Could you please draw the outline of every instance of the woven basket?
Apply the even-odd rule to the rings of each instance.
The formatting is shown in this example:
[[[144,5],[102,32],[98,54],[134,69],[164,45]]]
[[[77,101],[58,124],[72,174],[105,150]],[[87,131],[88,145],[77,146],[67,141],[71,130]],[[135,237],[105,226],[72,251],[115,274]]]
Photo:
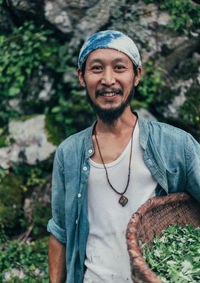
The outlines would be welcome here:
[[[128,250],[130,258],[132,280],[136,283],[161,283],[161,281],[156,275],[149,267],[143,258],[142,255],[138,240],[139,238],[143,242],[147,242],[152,244],[155,233],[156,234],[161,237],[162,230],[166,229],[169,225],[174,224],[178,224],[182,226],[189,224],[193,225],[195,227],[200,227],[200,204],[193,198],[189,194],[185,193],[174,193],[167,196],[161,197],[154,197],[150,199],[143,205],[139,208],[137,212],[133,214],[128,225],[126,234]]]

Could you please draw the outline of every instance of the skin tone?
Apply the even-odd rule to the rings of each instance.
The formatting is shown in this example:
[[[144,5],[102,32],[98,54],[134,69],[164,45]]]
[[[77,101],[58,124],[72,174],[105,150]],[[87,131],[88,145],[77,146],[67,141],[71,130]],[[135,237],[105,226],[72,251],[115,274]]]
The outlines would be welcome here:
[[[113,49],[97,49],[88,56],[86,63],[84,77],[79,67],[78,72],[79,81],[82,87],[86,88],[92,101],[103,109],[107,109],[119,107],[128,97],[133,86],[137,86],[139,82],[141,72],[141,68],[137,68],[137,75],[134,74],[132,62],[126,54]],[[132,131],[137,118],[132,112],[129,104],[114,124],[110,125],[104,122],[97,116],[96,133],[104,160],[105,163],[109,163],[117,159],[121,154],[127,145],[131,137]],[[49,244],[49,272],[51,283],[64,283],[66,275],[66,247],[61,243],[51,234]],[[96,163],[102,163],[99,154],[94,136],[93,137],[93,141],[95,152],[92,158]],[[101,94],[97,95],[99,91]]]
[[[48,257],[50,283],[65,283],[66,273],[66,246],[61,243],[51,234],[50,237],[49,242]]]
[[[132,87],[138,85],[141,73],[141,68],[137,68],[137,75],[134,74],[132,62],[127,55],[119,51],[112,49],[97,49],[88,56],[86,63],[84,78],[79,68],[78,73],[80,84],[85,88],[86,88],[93,102],[94,103],[105,109],[115,108],[121,105],[121,103],[125,102],[130,93]],[[101,121],[101,119],[97,116],[96,132],[103,158],[105,163],[110,163],[117,159],[121,154],[129,142],[135,122],[137,118],[132,112],[130,106],[128,105],[122,114],[113,125],[109,125]],[[99,154],[94,136],[93,137],[93,141],[95,152],[91,159],[97,163],[102,163]],[[100,95],[97,95],[102,89],[106,91]],[[116,93],[113,93],[112,89],[116,89]],[[118,94],[121,90],[123,94]]]

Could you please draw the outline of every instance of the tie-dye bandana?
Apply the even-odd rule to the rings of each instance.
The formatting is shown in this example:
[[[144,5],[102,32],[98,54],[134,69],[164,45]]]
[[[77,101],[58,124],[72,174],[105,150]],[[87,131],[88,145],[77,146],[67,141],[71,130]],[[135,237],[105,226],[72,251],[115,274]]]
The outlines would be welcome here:
[[[117,50],[122,52],[126,54],[132,61],[135,65],[136,67],[140,67],[141,65],[141,61],[139,52],[133,40],[126,35],[120,32],[112,30],[108,30],[106,31],[101,31],[96,33],[86,40],[81,49],[79,56],[78,63],[78,67],[80,67],[81,68],[83,64],[86,60],[89,54],[93,51],[97,49],[105,48],[109,48]]]

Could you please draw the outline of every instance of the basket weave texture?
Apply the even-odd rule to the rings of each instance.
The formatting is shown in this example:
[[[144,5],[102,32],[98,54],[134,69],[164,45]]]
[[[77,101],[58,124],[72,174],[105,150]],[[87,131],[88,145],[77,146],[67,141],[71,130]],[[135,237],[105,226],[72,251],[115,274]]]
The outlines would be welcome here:
[[[175,193],[162,197],[154,197],[143,204],[132,216],[129,222],[126,235],[127,241],[127,245],[130,258],[132,280],[136,283],[161,283],[161,281],[156,275],[149,267],[142,256],[142,253],[139,244],[139,239],[143,242],[147,242],[151,245],[155,235],[162,236],[162,230],[166,229],[169,225],[174,224],[178,224],[182,226],[189,224],[195,227],[200,227],[200,204],[192,197],[186,193]]]

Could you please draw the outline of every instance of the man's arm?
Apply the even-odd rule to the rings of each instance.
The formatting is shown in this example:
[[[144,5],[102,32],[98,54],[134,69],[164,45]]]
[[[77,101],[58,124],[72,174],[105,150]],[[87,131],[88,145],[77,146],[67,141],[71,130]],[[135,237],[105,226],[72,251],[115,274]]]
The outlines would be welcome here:
[[[66,277],[66,250],[65,245],[61,243],[51,234],[50,233],[49,245],[48,254],[49,272],[50,282],[53,283],[65,283]]]

